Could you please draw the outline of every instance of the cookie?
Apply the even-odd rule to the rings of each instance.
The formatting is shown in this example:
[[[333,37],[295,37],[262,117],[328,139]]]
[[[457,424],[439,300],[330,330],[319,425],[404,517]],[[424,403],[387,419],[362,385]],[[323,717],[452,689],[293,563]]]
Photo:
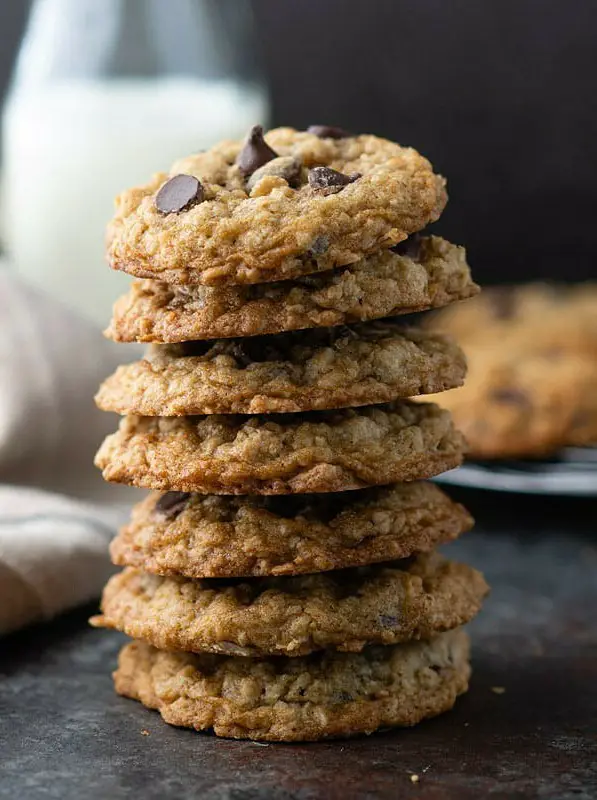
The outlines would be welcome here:
[[[309,741],[369,734],[380,728],[412,725],[451,709],[458,696],[467,691],[470,674],[469,641],[465,632],[459,629],[436,636],[432,641],[368,648],[361,653],[324,652],[301,658],[271,658],[266,660],[160,651],[142,642],[133,642],[122,648],[114,678],[116,692],[158,710],[166,723],[201,730],[212,730],[217,736],[264,741]]]
[[[538,457],[551,455],[565,445],[586,445],[597,441],[597,283],[572,286],[537,284],[490,288],[479,298],[440,312],[430,322],[432,329],[450,331],[465,348],[470,370],[466,385],[437,398],[439,402],[453,412],[456,425],[462,429],[470,444],[470,456],[478,458]]]
[[[566,445],[585,445],[597,442],[597,360],[587,353],[579,354],[548,346],[543,350],[529,351],[515,348],[511,353],[499,343],[493,345],[481,344],[466,346],[470,372],[465,386],[439,395],[436,399],[452,413],[456,425],[464,434],[468,443],[470,457],[484,459],[550,456]]]
[[[92,619],[93,625],[120,630],[133,638],[145,641],[160,649],[218,653],[248,657],[281,656],[302,656],[321,649],[335,649],[346,652],[358,652],[368,645],[390,645],[414,639],[428,639],[439,633],[465,624],[477,614],[488,588],[481,574],[469,566],[448,561],[434,552],[398,562],[301,576],[255,578],[248,581],[213,579],[194,580],[186,578],[157,576],[134,568],[127,568],[110,579],[104,590],[101,605],[102,614]]]
[[[462,385],[466,369],[464,355],[452,341],[440,335],[405,327],[391,320],[365,324],[287,333],[272,336],[192,342],[169,345],[153,345],[142,361],[120,367],[102,386],[95,400],[102,410],[151,416],[171,416],[209,414],[293,412],[350,407],[387,402],[408,396],[438,392]]]
[[[280,494],[333,492],[429,477],[461,464],[465,447],[462,435],[454,429],[449,413],[432,404],[397,401],[386,405],[297,415],[176,417],[124,417],[117,432],[107,437],[97,453],[95,462],[106,480],[157,489],[222,494]]]
[[[514,286],[503,286],[486,288],[480,297],[441,311],[431,317],[429,323],[433,329],[450,332],[461,343],[475,345],[481,343],[502,345],[503,352],[544,350],[548,348],[576,353],[597,354],[597,283],[584,283],[573,285],[531,283]]]
[[[463,506],[454,502],[433,483],[415,482],[335,494],[276,497],[202,495],[176,492],[151,494],[134,508],[131,521],[123,527],[110,546],[111,558],[116,565],[138,567],[152,573],[200,578],[287,575],[318,572],[405,558],[413,553],[429,551],[439,544],[453,540],[472,527],[473,520]]]
[[[104,334],[112,340],[166,343],[214,338],[243,337],[316,327],[325,327],[428,310],[471,297],[479,291],[477,285],[472,281],[464,249],[435,236],[410,238],[398,252],[383,250],[346,267],[296,279],[248,286],[223,286],[177,285],[151,280],[134,281],[129,292],[115,303],[111,324]]]
[[[158,174],[145,186],[126,191],[117,198],[117,211],[108,231],[108,258],[112,267],[140,277],[161,279],[168,283],[233,284],[282,280],[343,266],[383,248],[393,246],[439,217],[446,203],[445,180],[434,174],[428,161],[414,150],[371,135],[332,138],[286,128],[271,130],[264,141],[260,127],[255,126],[246,142],[223,142],[209,150],[175,162],[169,174]]]

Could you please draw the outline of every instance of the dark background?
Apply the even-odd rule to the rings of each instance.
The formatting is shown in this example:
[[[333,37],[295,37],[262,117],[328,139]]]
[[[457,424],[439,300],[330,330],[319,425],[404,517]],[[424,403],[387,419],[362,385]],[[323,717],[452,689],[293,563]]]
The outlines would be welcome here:
[[[597,211],[597,3],[593,0],[305,0],[253,0],[258,22],[260,55],[265,64],[273,102],[273,122],[303,127],[316,121],[337,124],[358,132],[374,132],[418,147],[449,179],[451,203],[435,230],[466,246],[478,280],[499,282],[542,277],[580,279],[594,276],[594,217]],[[24,0],[2,0],[0,7],[0,91],[4,91],[28,5]]]

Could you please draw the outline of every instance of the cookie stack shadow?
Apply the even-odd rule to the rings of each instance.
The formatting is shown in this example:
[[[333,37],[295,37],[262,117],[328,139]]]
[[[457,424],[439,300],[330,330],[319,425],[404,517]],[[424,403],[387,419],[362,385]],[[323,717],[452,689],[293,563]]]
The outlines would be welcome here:
[[[338,268],[320,252],[346,252],[333,238],[340,218],[339,193],[362,207],[361,236],[376,208],[367,187],[389,163],[402,174],[402,193],[418,185],[402,161],[402,149],[373,137],[355,137],[321,126],[308,133],[271,131],[266,145],[257,127],[244,145],[225,145],[180,163],[172,174],[123,199],[120,222],[112,228],[111,264],[141,277],[116,304],[108,335],[118,341],[142,341],[151,344],[144,360],[120,367],[102,386],[96,398],[100,408],[124,415],[119,430],[104,441],[95,460],[106,479],[152,489],[111,544],[112,561],[125,568],[107,583],[95,625],[121,630],[135,640],[122,649],[114,678],[117,692],[158,710],[167,722],[229,737],[273,741],[312,740],[353,735],[391,726],[408,726],[449,709],[469,685],[469,644],[462,627],[477,613],[488,589],[482,576],[471,567],[447,560],[435,551],[473,526],[468,512],[426,479],[460,464],[465,446],[448,413],[435,405],[408,399],[462,385],[466,364],[459,348],[444,336],[400,323],[400,315],[446,305],[475,293],[462,248],[416,232],[437,217],[446,200],[442,182],[431,174],[437,195],[418,216],[397,207],[383,231],[385,244]],[[184,216],[219,196],[245,197],[258,225],[260,210],[283,208],[286,227],[295,197],[325,211],[317,228],[309,205],[312,245],[307,258],[275,264],[269,252],[268,272],[196,273],[167,260],[185,236],[185,257],[189,259],[188,228],[204,219]],[[164,256],[163,269],[154,269],[156,248],[130,238],[153,227]],[[270,198],[283,193],[283,206]]]

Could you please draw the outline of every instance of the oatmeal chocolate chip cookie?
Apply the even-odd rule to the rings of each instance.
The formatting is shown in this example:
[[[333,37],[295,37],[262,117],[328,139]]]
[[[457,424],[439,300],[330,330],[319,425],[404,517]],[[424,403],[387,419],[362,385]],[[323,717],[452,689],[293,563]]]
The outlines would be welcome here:
[[[165,343],[214,338],[243,337],[316,327],[324,327],[428,310],[471,297],[479,291],[477,285],[472,281],[464,249],[435,236],[417,238],[417,247],[404,253],[383,250],[346,267],[288,281],[242,286],[225,286],[175,285],[157,281],[134,281],[129,292],[116,302],[111,323],[104,335],[114,340]]]
[[[169,283],[236,284],[275,281],[335,268],[396,244],[440,216],[446,202],[445,181],[433,173],[430,163],[416,151],[371,135],[332,138],[282,127],[268,132],[265,142],[257,125],[246,143],[225,141],[208,151],[177,161],[168,175],[158,173],[148,185],[123,192],[117,200],[117,211],[108,231],[108,256],[112,267],[140,277],[161,279]]]
[[[212,729],[217,736],[268,741],[310,741],[371,733],[381,727],[410,726],[452,708],[458,696],[467,691],[470,674],[469,641],[465,632],[458,629],[437,636],[430,641],[368,648],[361,653],[324,652],[301,658],[274,658],[259,660],[203,654],[162,652],[142,642],[129,643],[120,652],[118,668],[114,674],[115,688],[119,694],[141,701],[147,707],[158,710],[165,721],[171,724],[202,730]]]
[[[457,466],[462,462],[465,445],[462,435],[454,429],[449,413],[432,404],[397,401],[386,405],[297,415],[173,417],[124,417],[117,432],[107,437],[98,452],[95,462],[106,480],[157,489],[222,494],[279,494],[333,492],[429,477]]]
[[[469,455],[473,458],[539,457],[552,454],[566,445],[585,445],[597,442],[597,363],[595,356],[584,353],[577,354],[553,346],[525,351],[524,346],[505,351],[501,342],[490,345],[483,343],[465,345],[469,364],[469,376],[465,386],[445,393],[435,399],[451,411],[456,425],[464,433],[469,445]]]
[[[131,521],[123,527],[110,546],[111,558],[116,565],[137,567],[152,573],[200,578],[287,575],[319,572],[405,558],[414,553],[430,551],[439,544],[453,540],[472,527],[473,520],[463,506],[454,502],[433,483],[413,482],[335,494],[275,497],[203,495],[179,492],[152,493],[133,509]]]
[[[102,614],[90,620],[96,626],[116,629],[161,649],[205,652],[251,657],[275,655],[302,656],[324,648],[356,653],[371,645],[389,645],[414,639],[428,639],[440,632],[464,625],[477,614],[488,588],[481,574],[469,566],[448,561],[435,553],[400,562],[302,576],[255,578],[245,582],[218,579],[202,580],[152,575],[130,567],[110,579],[104,590],[101,606]]]
[[[432,330],[449,330],[465,348],[470,368],[466,387],[449,392],[437,400],[453,411],[456,423],[464,432],[470,444],[470,456],[479,458],[534,457],[549,455],[566,445],[586,445],[597,441],[597,283],[572,286],[537,284],[490,288],[478,299],[464,303],[460,307],[439,312],[431,321]]]
[[[575,285],[565,285],[533,283],[514,286],[501,286],[484,289],[482,296],[434,314],[428,322],[433,329],[450,332],[463,345],[485,343],[500,346],[503,352],[522,352],[552,348],[578,354],[585,353],[593,356],[597,354],[597,283],[583,283]]]
[[[440,335],[411,328],[388,320],[364,324],[286,333],[269,336],[151,346],[144,360],[120,367],[105,381],[96,397],[97,404],[102,410],[151,416],[170,416],[208,414],[294,412],[359,406],[387,402],[403,397],[439,392],[462,385],[466,370],[464,355],[452,341]]]

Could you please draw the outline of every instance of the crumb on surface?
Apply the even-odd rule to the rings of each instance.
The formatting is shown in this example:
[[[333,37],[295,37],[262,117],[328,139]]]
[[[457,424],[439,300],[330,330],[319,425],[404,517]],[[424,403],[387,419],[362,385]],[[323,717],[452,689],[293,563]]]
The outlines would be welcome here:
[[[506,691],[505,687],[501,686],[493,686],[492,688],[491,686],[491,691],[495,694],[499,695],[503,695]]]

